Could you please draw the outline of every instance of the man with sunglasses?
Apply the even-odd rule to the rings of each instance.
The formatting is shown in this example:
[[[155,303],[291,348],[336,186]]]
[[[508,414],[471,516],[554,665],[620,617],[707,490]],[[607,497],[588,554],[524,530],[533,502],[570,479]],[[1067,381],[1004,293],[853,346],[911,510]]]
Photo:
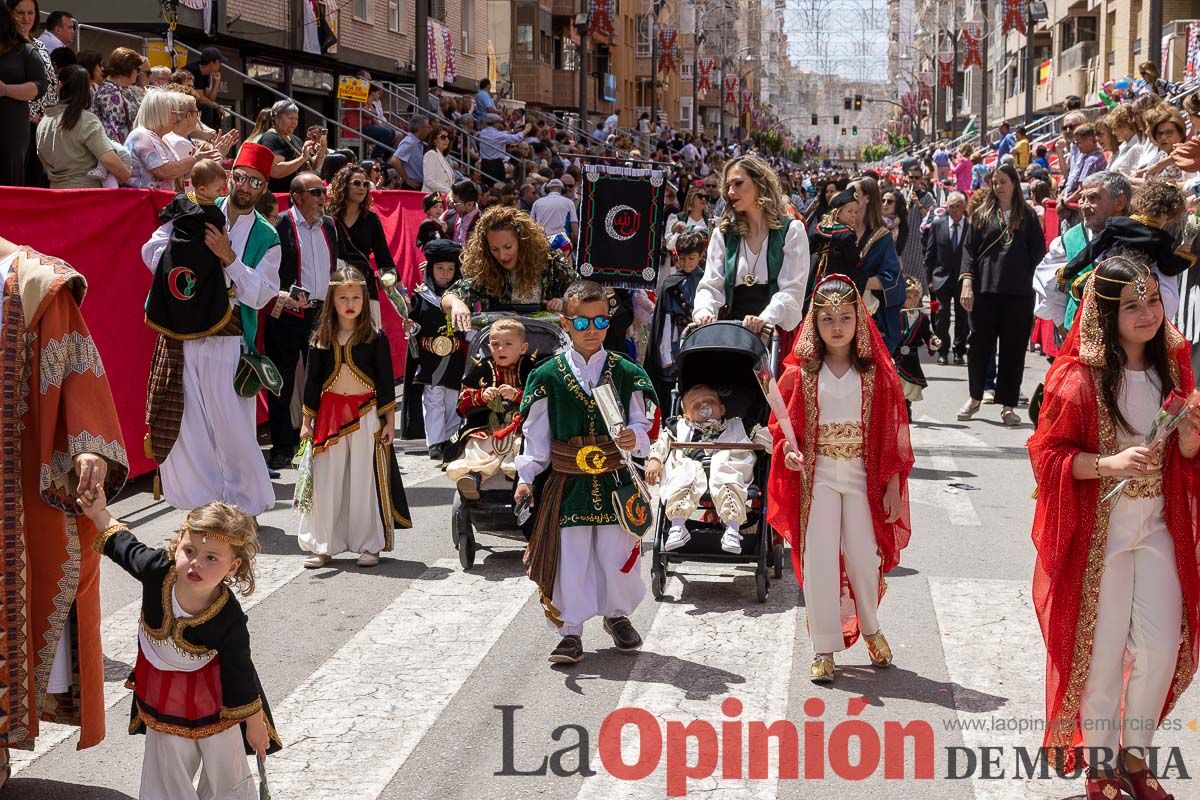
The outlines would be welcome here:
[[[216,499],[235,505],[254,517],[274,505],[274,494],[256,437],[256,400],[240,396],[233,385],[244,350],[256,356],[257,312],[278,296],[281,253],[279,238],[274,228],[254,208],[264,193],[275,155],[260,144],[243,144],[232,169],[229,196],[217,201],[226,217],[225,231],[209,226],[204,241],[221,262],[234,309],[229,323],[211,335],[181,342],[160,335],[153,356],[147,401],[148,441],[151,454],[160,467],[163,492],[168,504],[187,511]],[[153,271],[170,240],[171,224],[161,226],[142,248],[143,262]]]
[[[300,442],[299,431],[293,424],[291,410],[297,363],[307,356],[309,338],[327,292],[330,275],[336,267],[338,236],[334,219],[325,213],[327,192],[316,172],[302,172],[293,178],[290,195],[291,207],[281,215],[276,227],[280,242],[280,289],[264,321],[264,346],[266,354],[280,372],[283,384],[279,395],[266,394],[272,445],[269,460],[271,469],[283,469],[289,464]]]

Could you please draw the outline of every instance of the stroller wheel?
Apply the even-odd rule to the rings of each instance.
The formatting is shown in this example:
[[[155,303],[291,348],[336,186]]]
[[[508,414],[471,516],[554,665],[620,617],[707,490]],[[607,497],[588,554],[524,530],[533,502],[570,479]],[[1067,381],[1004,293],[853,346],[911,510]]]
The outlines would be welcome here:
[[[755,573],[756,581],[756,601],[763,604],[767,601],[769,592],[769,576],[765,570],[761,569]]]
[[[651,568],[651,585],[652,593],[656,601],[661,601],[665,596],[666,574],[665,564],[657,563]]]
[[[476,545],[473,533],[467,532],[460,535],[458,546],[458,551],[460,563],[464,570],[468,570],[474,566],[476,550]]]
[[[452,541],[457,550],[461,538],[465,535],[469,536],[473,534],[469,510],[464,504],[460,494],[456,491],[452,501],[451,527]]]
[[[785,551],[783,542],[779,542],[774,545],[772,554],[773,556],[773,569],[774,573],[773,577],[776,579],[781,579],[783,574]]]

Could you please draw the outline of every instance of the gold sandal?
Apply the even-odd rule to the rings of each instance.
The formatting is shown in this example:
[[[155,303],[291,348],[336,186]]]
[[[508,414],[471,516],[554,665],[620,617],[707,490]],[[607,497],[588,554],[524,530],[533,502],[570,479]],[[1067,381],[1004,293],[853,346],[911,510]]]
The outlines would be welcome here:
[[[814,658],[810,668],[810,678],[813,683],[822,684],[832,683],[834,679],[834,661],[832,655],[826,655],[818,654]]]

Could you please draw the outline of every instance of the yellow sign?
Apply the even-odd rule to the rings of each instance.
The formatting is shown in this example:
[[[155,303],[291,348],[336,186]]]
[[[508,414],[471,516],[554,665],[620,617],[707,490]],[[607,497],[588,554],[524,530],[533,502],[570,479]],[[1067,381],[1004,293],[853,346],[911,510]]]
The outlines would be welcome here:
[[[188,51],[181,45],[175,45],[174,61],[171,53],[166,46],[165,40],[158,38],[148,38],[146,42],[146,56],[151,66],[167,66],[173,70],[182,67],[188,60]]]
[[[348,100],[362,102],[368,101],[369,87],[369,83],[365,80],[351,76],[341,76],[339,82],[337,98],[341,100]]]

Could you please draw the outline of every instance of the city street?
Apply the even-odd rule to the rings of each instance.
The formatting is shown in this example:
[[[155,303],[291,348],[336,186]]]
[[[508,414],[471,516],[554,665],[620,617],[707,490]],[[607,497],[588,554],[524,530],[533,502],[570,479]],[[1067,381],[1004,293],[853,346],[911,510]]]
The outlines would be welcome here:
[[[515,541],[482,535],[477,565],[464,573],[450,539],[451,486],[415,442],[398,442],[415,528],[397,534],[397,549],[375,569],[360,569],[345,555],[327,569],[303,570],[290,501],[293,471],[275,483],[280,503],[264,517],[257,592],[242,602],[249,615],[254,657],[286,748],[266,765],[273,799],[292,799],[660,798],[684,785],[684,758],[712,775],[686,780],[688,795],[725,798],[918,798],[1000,800],[1082,795],[1082,781],[1024,780],[1042,736],[1044,650],[1030,601],[1032,480],[1024,444],[1032,427],[1004,428],[996,406],[984,406],[974,422],[955,422],[955,410],[966,397],[966,368],[928,365],[929,385],[911,431],[918,460],[910,482],[914,532],[901,566],[890,575],[880,617],[896,656],[894,668],[875,671],[862,644],[838,656],[838,676],[832,687],[815,687],[807,677],[812,654],[790,561],[764,606],[755,602],[753,569],[702,565],[673,566],[664,603],[647,596],[632,619],[646,641],[640,654],[621,654],[595,619],[584,634],[585,660],[574,668],[550,667],[545,658],[554,645]],[[77,753],[72,731],[48,724],[33,754],[14,752],[14,776],[4,796],[20,800],[111,799],[137,797],[143,739],[126,735],[130,698],[122,684],[136,653],[138,584],[107,562],[101,579],[109,736],[101,746]],[[1155,741],[1192,775],[1200,771],[1200,690],[1193,687]],[[121,496],[114,509],[147,542],[162,542],[183,516],[152,497],[144,479]],[[601,763],[601,741],[609,741],[609,766],[616,766],[615,735],[601,724],[617,708],[641,709],[659,720],[644,726],[640,757],[634,724],[625,728],[625,769],[648,776],[623,782]],[[745,754],[754,722],[795,724],[801,748],[782,769],[775,746]],[[669,722],[707,721],[716,732],[703,753],[684,754],[683,731]],[[928,723],[933,752],[907,741],[901,771],[896,724],[916,732]],[[1160,761],[1157,772],[1178,799],[1197,793]],[[1023,388],[1028,396],[1044,372],[1045,359],[1030,354]],[[746,778],[764,757],[768,768],[763,778]],[[870,777],[851,781],[859,764]],[[649,584],[648,560],[639,563]]]

